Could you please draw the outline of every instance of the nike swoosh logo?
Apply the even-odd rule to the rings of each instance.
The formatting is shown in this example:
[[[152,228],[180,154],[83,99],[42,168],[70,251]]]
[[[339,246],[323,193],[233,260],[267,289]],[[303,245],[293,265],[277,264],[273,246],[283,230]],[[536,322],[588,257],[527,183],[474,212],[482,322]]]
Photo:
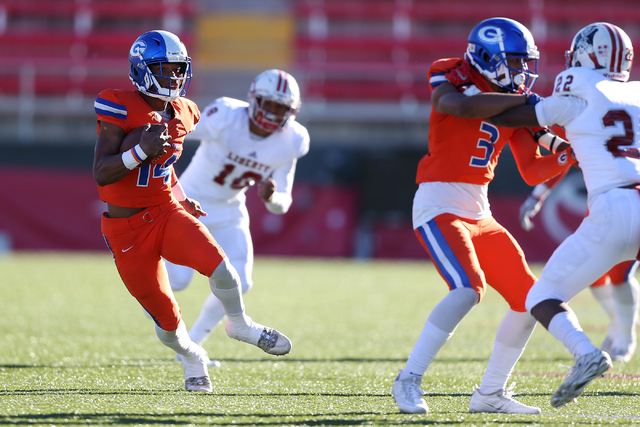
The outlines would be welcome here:
[[[122,249],[122,251],[123,253],[128,251],[134,247],[136,245],[132,245],[132,246],[126,249]]]

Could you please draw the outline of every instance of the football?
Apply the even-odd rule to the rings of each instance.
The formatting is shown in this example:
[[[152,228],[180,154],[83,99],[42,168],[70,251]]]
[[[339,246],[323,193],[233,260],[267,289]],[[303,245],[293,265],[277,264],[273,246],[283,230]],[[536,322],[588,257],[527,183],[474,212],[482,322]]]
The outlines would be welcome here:
[[[142,136],[142,132],[145,132],[147,128],[147,125],[144,125],[134,129],[127,134],[123,140],[120,149],[120,153],[123,153],[129,150],[140,142]],[[138,167],[145,166],[153,163],[156,159],[152,157],[148,157],[144,161],[139,164]],[[164,129],[166,128],[164,124],[151,124],[150,130],[155,130],[158,126]]]

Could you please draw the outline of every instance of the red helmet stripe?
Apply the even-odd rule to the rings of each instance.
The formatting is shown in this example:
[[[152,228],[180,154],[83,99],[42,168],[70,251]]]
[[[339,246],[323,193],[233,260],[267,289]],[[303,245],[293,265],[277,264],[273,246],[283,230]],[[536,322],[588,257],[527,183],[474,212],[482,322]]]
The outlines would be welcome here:
[[[613,26],[614,29],[617,37],[619,49],[618,47],[618,61],[617,72],[621,73],[621,69],[623,57],[624,45],[623,40],[618,27]]]
[[[281,87],[282,81],[282,75],[283,74],[279,73],[279,78],[277,87],[276,91],[279,91]]]
[[[622,54],[622,40],[620,35],[617,29],[611,25],[607,24],[604,24],[605,27],[609,32],[612,44],[611,50],[610,67],[610,72],[616,72],[617,67],[617,72],[621,72]]]

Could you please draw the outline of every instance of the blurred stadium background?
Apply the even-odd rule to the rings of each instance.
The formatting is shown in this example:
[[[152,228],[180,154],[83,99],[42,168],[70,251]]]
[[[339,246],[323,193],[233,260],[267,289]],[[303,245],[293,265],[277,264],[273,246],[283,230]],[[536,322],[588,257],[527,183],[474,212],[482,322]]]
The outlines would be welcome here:
[[[531,29],[542,56],[538,67],[541,76],[534,90],[549,96],[554,76],[564,68],[564,53],[577,30],[592,22],[607,21],[624,28],[636,46],[640,46],[640,10],[637,0],[495,0],[488,2],[469,0],[179,0],[0,0],[0,56],[6,63],[0,70],[0,230],[0,250],[83,250],[106,251],[100,232],[99,219],[102,209],[91,173],[96,126],[93,102],[99,91],[106,88],[129,88],[127,52],[138,35],[151,29],[166,29],[180,35],[193,59],[194,76],[189,96],[202,107],[221,95],[244,99],[253,76],[268,68],[281,68],[293,73],[302,88],[303,106],[298,119],[311,133],[311,152],[298,163],[292,211],[281,217],[269,214],[250,192],[249,201],[256,254],[376,258],[427,258],[412,232],[411,209],[416,165],[428,147],[429,92],[426,77],[431,62],[441,57],[460,57],[466,48],[466,39],[472,27],[486,17],[503,16],[516,19]],[[508,150],[504,155],[490,190],[494,215],[518,238],[531,261],[544,261],[559,242],[580,222],[586,205],[579,172],[571,173],[535,220],[536,230],[528,234],[519,228],[518,209],[530,189],[520,177]],[[177,170],[184,170],[198,143],[189,140]],[[636,65],[631,79],[640,79],[640,67]]]

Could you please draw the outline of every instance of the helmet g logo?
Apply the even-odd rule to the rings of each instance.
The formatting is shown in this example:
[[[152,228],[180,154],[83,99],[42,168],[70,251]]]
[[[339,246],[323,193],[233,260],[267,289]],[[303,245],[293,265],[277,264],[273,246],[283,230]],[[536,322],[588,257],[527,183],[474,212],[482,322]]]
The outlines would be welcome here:
[[[143,40],[139,40],[131,46],[130,55],[135,56],[142,56],[146,49],[146,44]]]
[[[478,33],[478,37],[482,42],[493,44],[502,42],[504,40],[505,36],[504,32],[498,27],[494,26],[487,26],[480,29]]]

